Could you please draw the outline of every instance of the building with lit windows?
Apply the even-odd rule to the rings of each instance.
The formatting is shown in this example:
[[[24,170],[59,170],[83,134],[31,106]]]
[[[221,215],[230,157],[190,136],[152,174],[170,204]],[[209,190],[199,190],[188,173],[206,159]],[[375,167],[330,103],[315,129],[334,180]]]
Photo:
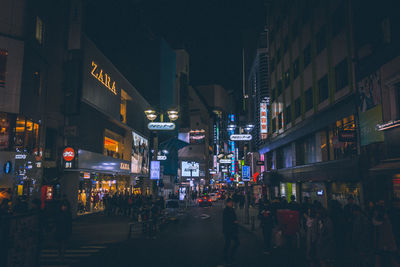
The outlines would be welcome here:
[[[355,75],[353,31],[351,20],[351,1],[273,1],[270,7],[268,21],[269,47],[270,103],[271,120],[269,125],[268,140],[259,151],[264,157],[267,174],[266,183],[272,177],[279,177],[279,184],[274,181],[272,195],[286,196],[289,200],[292,194],[298,198],[308,197],[319,201],[326,206],[328,199],[336,199],[344,204],[350,195],[354,196],[358,204],[363,202],[363,197],[359,167],[359,133],[357,129],[358,119],[355,96],[357,91]]]
[[[0,24],[0,191],[11,189],[13,204],[18,196],[29,199],[40,198],[40,190],[44,180],[54,178],[58,175],[56,162],[57,154],[57,136],[59,136],[60,122],[63,121],[61,113],[63,72],[63,64],[65,48],[64,38],[67,34],[65,25],[68,20],[69,8],[69,1],[60,1],[56,4],[45,1],[2,1],[0,12],[1,19]],[[53,27],[49,25],[59,25],[59,27]]]

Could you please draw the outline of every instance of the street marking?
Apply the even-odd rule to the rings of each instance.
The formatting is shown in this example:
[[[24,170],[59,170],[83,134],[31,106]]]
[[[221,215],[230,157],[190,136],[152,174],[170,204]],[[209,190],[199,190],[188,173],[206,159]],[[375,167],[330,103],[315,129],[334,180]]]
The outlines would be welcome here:
[[[200,218],[204,220],[205,219],[211,218],[209,217],[211,216],[206,214],[202,214],[201,213]]]
[[[105,246],[94,246],[96,245],[90,246],[91,245],[87,246],[83,246],[80,248],[96,248],[103,249],[107,247]]]

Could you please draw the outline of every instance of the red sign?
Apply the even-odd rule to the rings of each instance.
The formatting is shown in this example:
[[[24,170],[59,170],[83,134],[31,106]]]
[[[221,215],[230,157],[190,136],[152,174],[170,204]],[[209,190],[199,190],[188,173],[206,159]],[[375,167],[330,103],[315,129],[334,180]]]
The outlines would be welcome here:
[[[68,162],[73,160],[75,156],[75,152],[73,148],[69,147],[68,147],[64,149],[63,153],[63,157],[65,161],[69,161]]]

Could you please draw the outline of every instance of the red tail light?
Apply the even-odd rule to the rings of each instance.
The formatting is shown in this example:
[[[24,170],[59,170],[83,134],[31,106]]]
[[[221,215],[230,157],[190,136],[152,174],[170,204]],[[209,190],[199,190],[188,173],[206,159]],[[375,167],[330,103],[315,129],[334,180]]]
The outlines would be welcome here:
[[[200,202],[202,202],[202,199],[197,200]]]
[[[207,201],[211,202],[213,200],[210,199]]]

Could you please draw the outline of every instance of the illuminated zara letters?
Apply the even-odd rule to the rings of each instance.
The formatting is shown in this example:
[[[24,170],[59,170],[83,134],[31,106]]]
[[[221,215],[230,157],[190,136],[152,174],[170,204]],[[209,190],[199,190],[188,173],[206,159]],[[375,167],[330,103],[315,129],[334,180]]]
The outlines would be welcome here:
[[[115,95],[117,95],[116,85],[115,81],[112,81],[110,76],[101,69],[97,67],[99,66],[93,61],[91,63],[92,72],[91,70],[91,75],[95,78],[101,83],[109,90]]]

